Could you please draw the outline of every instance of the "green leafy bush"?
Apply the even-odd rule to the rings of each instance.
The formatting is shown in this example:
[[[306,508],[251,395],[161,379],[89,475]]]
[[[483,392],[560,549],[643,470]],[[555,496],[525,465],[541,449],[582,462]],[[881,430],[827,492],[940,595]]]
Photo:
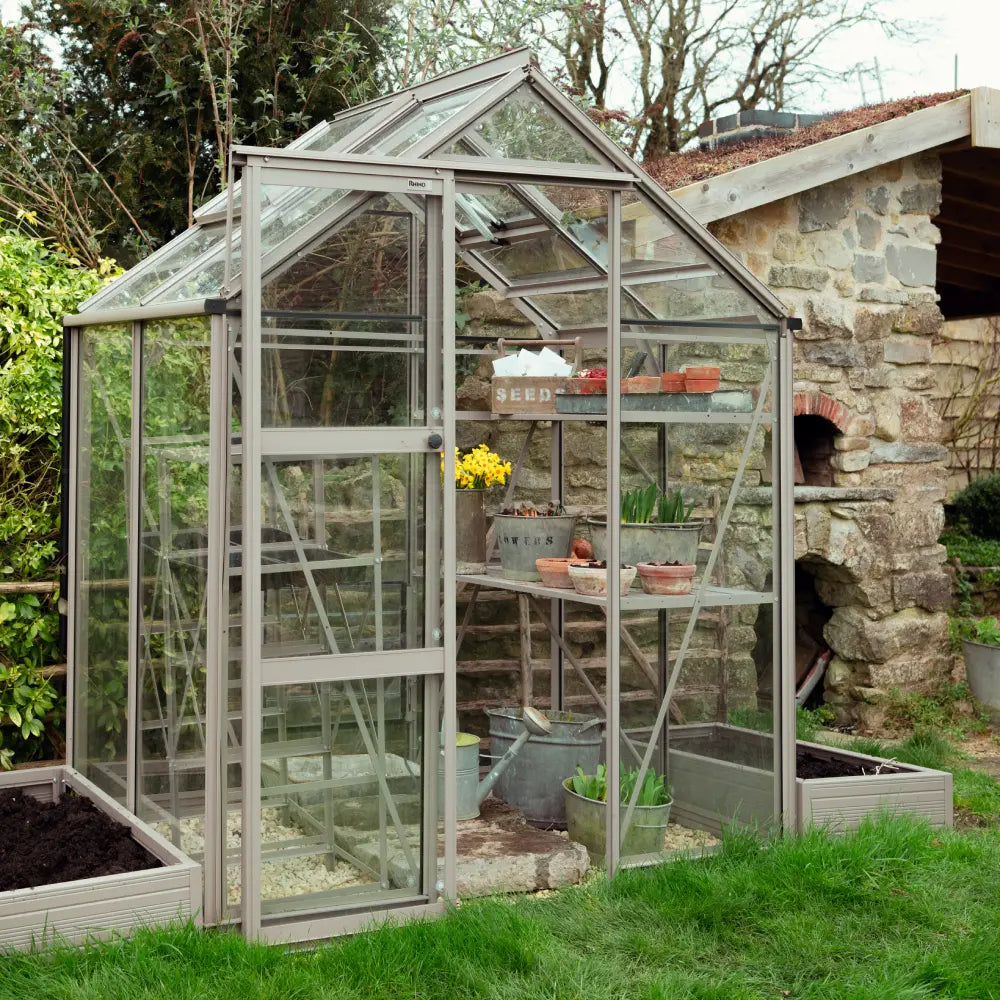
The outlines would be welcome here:
[[[957,639],[959,643],[963,640],[970,641],[992,646],[1000,646],[1000,623],[993,615],[978,619],[972,618],[951,618],[951,631],[953,640]]]
[[[59,523],[62,351],[62,316],[75,311],[83,299],[97,291],[114,271],[109,261],[100,271],[87,270],[67,254],[17,233],[0,233],[0,579],[10,582],[49,581],[56,579]],[[61,721],[62,699],[44,673],[44,667],[59,662],[57,594],[12,593],[0,602],[0,766],[9,767],[13,761],[36,759],[44,750],[43,734]]]
[[[1000,473],[975,479],[953,499],[951,506],[953,515],[959,520],[967,525],[972,534],[984,539],[1000,539]]]
[[[983,538],[955,529],[943,533],[938,541],[946,547],[948,559],[957,559],[965,566],[985,567],[1000,566],[1000,540]]]

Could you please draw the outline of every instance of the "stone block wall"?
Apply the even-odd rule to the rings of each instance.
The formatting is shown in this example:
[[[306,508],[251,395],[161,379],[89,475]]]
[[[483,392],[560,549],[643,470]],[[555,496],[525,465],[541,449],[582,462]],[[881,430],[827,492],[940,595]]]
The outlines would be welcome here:
[[[820,596],[834,611],[824,633],[835,654],[827,676],[826,695],[843,721],[855,720],[878,691],[894,687],[929,687],[948,675],[951,663],[947,637],[948,577],[943,566],[945,552],[938,543],[949,472],[936,394],[934,347],[943,323],[935,293],[937,229],[932,221],[941,200],[940,163],[936,156],[920,154],[720,221],[709,228],[804,321],[794,346],[796,412],[820,414],[835,425],[832,482],[840,490],[801,499],[796,511],[796,555],[815,576]]]
[[[952,495],[962,489],[973,479],[1000,469],[1000,387],[995,380],[1000,367],[1000,317],[944,322],[933,344],[932,363],[936,378],[934,397],[943,420],[943,440],[949,450],[948,465],[948,494]]]

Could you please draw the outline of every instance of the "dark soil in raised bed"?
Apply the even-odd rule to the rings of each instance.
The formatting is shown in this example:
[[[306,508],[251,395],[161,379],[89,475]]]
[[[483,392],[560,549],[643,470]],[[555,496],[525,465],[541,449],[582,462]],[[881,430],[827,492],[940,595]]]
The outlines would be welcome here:
[[[61,882],[161,867],[161,863],[133,839],[128,828],[109,817],[85,798],[66,793],[58,803],[42,803],[15,790],[0,792],[0,891],[39,886]]]
[[[836,757],[829,757],[799,746],[796,757],[796,773],[798,778],[814,778],[870,776],[876,773],[877,764],[864,762],[860,763],[853,760]],[[894,765],[883,765],[879,773],[900,773],[909,769]]]

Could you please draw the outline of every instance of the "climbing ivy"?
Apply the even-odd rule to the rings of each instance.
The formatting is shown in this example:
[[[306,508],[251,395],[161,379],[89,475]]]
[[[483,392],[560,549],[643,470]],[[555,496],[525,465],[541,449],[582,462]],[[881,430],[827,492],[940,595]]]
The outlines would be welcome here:
[[[15,232],[0,232],[0,579],[9,582],[51,581],[57,578],[59,518],[62,352],[62,317],[75,311],[83,300],[100,288],[116,271],[109,260],[93,271],[58,249]],[[39,757],[45,749],[45,735],[55,739],[64,708],[62,696],[44,674],[44,668],[59,662],[57,594],[12,593],[0,597],[0,767]]]

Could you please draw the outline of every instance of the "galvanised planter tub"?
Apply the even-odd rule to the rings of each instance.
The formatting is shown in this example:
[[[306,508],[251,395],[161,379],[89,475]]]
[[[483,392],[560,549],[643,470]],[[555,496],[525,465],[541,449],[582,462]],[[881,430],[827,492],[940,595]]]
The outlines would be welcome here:
[[[0,892],[0,948],[28,949],[34,944],[55,941],[77,944],[94,937],[107,937],[142,927],[192,919],[199,924],[202,895],[202,867],[134,816],[71,767],[62,765],[0,773],[0,790],[17,790],[42,802],[58,801],[67,790],[90,800],[101,811],[129,828],[134,839],[161,862],[163,867]]]
[[[670,735],[668,778],[674,798],[673,820],[718,834],[731,822],[765,827],[774,820],[773,739],[767,734],[719,723],[707,723],[672,727]],[[889,761],[830,746],[799,741],[796,748],[810,756],[864,769],[867,774],[833,777],[796,778],[795,789],[798,830],[820,825],[839,833],[856,828],[864,817],[886,811],[923,817],[935,826],[953,826],[952,777],[950,773]]]
[[[562,783],[569,838],[585,846],[593,863],[599,864],[604,861],[606,852],[607,803],[578,795],[570,786],[573,777],[568,777]],[[637,806],[621,847],[621,856],[654,855],[664,851],[664,839],[669,822],[672,800],[660,805],[648,806]]]

